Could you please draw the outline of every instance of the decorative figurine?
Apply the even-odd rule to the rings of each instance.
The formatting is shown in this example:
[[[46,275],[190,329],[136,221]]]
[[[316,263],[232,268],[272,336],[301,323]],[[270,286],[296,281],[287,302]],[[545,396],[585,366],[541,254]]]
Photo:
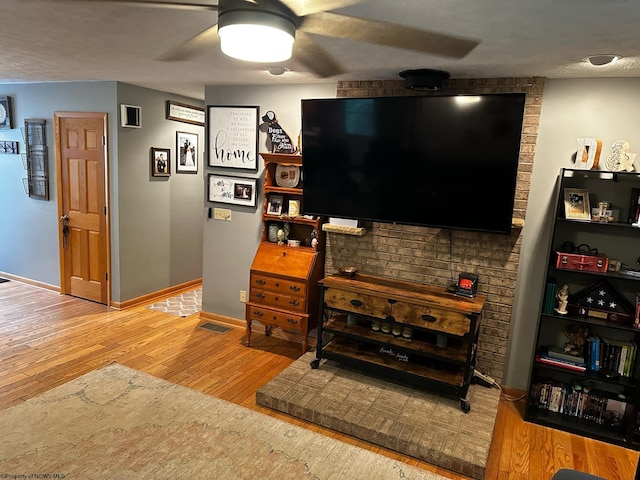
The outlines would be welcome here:
[[[586,339],[589,335],[589,329],[586,327],[573,324],[568,326],[564,333],[564,335],[570,340],[565,344],[564,353],[568,353],[572,355],[580,356],[584,355],[584,348],[586,341]]]
[[[292,154],[297,153],[298,149],[293,143],[290,137],[280,125],[276,119],[276,115],[274,111],[268,110],[262,118],[267,126],[268,141],[270,145],[270,152],[275,153]]]
[[[558,301],[558,306],[555,310],[555,312],[561,315],[565,315],[568,313],[567,308],[569,291],[568,293],[568,285],[564,284],[561,288],[557,293],[556,297]]]
[[[278,245],[283,245],[285,242],[286,236],[284,231],[282,228],[277,230],[277,241]]]

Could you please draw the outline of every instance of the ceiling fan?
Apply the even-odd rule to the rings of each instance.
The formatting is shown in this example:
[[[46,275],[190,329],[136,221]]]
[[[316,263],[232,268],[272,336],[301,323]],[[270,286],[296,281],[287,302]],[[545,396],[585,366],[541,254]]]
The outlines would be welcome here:
[[[219,44],[224,54],[240,59],[270,63],[286,60],[293,54],[294,58],[319,77],[329,77],[346,72],[322,47],[313,40],[313,35],[352,39],[363,42],[455,58],[462,58],[477,46],[479,41],[430,31],[426,31],[387,22],[353,17],[331,11],[364,1],[360,0],[219,0],[217,5],[194,1],[172,0],[75,0],[80,1],[95,1],[161,8],[217,11],[218,22],[158,58],[166,61],[191,59]],[[277,42],[282,43],[285,52],[274,56]],[[261,26],[255,38],[247,26]],[[272,57],[257,57],[261,52]],[[266,39],[269,34],[275,34],[274,39]]]

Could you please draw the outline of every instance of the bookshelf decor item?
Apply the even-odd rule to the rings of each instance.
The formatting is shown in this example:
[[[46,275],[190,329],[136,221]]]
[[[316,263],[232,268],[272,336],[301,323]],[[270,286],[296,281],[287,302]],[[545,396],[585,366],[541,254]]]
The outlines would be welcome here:
[[[567,188],[564,191],[565,213],[565,219],[582,220],[591,220],[589,197],[588,191],[583,189]]]

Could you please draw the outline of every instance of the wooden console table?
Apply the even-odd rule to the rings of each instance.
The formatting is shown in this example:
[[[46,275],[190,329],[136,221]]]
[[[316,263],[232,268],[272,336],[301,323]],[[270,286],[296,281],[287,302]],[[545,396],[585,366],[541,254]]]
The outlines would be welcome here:
[[[459,397],[461,409],[466,412],[471,408],[466,396],[473,373],[481,314],[486,298],[482,295],[470,298],[455,295],[440,288],[367,275],[358,274],[353,277],[334,275],[326,277],[319,282],[321,286],[320,317],[316,357],[311,363],[311,368],[319,368],[321,358],[331,359],[410,384]]]

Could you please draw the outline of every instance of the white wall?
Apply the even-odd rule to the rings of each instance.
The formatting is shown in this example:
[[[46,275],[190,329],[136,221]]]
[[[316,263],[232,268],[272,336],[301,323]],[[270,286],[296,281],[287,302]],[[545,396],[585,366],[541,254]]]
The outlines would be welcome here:
[[[262,233],[261,214],[263,196],[259,193],[257,209],[224,204],[215,204],[204,201],[205,218],[204,223],[203,284],[203,311],[240,319],[245,319],[244,304],[239,301],[239,290],[249,290],[249,270]],[[279,85],[269,86],[207,87],[205,91],[205,101],[207,105],[260,106],[260,117],[268,110],[272,110],[276,113],[279,123],[293,139],[297,139],[301,126],[301,107],[300,103],[301,99],[336,97],[336,83],[315,85]],[[258,190],[260,192],[263,184],[263,162],[260,157],[258,173],[247,173],[230,169],[208,169],[207,173],[213,173],[236,176],[259,177]],[[220,207],[232,210],[232,222],[227,222],[206,218],[206,210],[210,207]],[[261,132],[259,136],[259,151],[266,151],[266,134]]]
[[[524,230],[507,361],[503,384],[526,391],[534,347],[540,301],[545,281],[544,273],[548,262],[547,251],[550,240],[553,217],[554,189],[560,169],[564,167],[570,168],[573,164],[572,155],[577,151],[577,137],[597,137],[603,141],[601,164],[610,153],[612,143],[620,138],[630,142],[632,152],[640,153],[640,132],[638,116],[640,109],[640,79],[627,78],[623,79],[593,79],[547,80],[544,92],[537,145]],[[636,160],[636,169],[640,171],[640,160]]]

